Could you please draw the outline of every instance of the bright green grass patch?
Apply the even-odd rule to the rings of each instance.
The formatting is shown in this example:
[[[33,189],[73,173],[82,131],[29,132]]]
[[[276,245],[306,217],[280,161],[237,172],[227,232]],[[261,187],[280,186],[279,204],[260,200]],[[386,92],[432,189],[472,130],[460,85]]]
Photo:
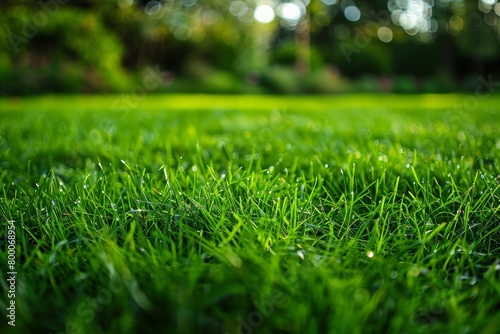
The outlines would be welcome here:
[[[497,311],[500,306],[500,122],[497,96],[481,101],[461,95],[296,97],[171,96],[127,99],[118,96],[41,98],[0,101],[0,218],[5,227],[1,240],[1,286],[7,289],[7,221],[14,221],[16,228],[16,328],[20,332],[85,333],[171,332],[176,333],[411,333],[415,332],[494,333],[500,325]],[[9,300],[4,292],[0,304],[5,315]],[[12,329],[4,319],[0,329]]]
[[[58,110],[67,111],[69,107],[73,109],[97,110],[105,108],[120,113],[125,109],[134,110],[142,108],[149,110],[158,110],[163,111],[167,108],[178,110],[220,109],[243,110],[253,111],[258,110],[270,111],[274,108],[308,111],[319,111],[345,109],[372,109],[377,108],[388,109],[423,109],[428,110],[439,109],[462,108],[472,111],[479,108],[494,108],[500,100],[499,96],[479,97],[454,94],[438,95],[434,94],[412,95],[398,95],[396,99],[393,95],[369,94],[359,95],[317,96],[262,96],[242,95],[238,96],[212,95],[153,95],[146,98],[140,90],[134,94],[115,96],[94,96],[83,99],[85,103],[80,102],[82,98],[75,96],[46,96],[28,99],[0,99],[0,108],[17,109]]]

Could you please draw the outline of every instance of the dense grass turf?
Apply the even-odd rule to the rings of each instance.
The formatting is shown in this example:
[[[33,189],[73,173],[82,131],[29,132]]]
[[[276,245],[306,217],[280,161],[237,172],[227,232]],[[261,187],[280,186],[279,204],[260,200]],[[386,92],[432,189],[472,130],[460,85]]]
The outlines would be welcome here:
[[[476,101],[466,96],[426,96],[343,96],[328,98],[157,96],[122,104],[116,97],[42,98],[0,101],[0,218],[3,226],[14,220],[17,244],[16,328],[19,332],[86,333],[374,333],[495,333],[500,327],[500,162],[500,98]],[[7,227],[1,237],[1,286],[7,289]],[[0,305],[5,315],[8,299],[3,292]],[[11,329],[3,319],[0,330]]]

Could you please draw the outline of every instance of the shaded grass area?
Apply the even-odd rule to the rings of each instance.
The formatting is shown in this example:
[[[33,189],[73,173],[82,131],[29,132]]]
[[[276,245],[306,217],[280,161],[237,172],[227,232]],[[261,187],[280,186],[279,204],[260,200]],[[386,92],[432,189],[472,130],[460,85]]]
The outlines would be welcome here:
[[[84,333],[89,332],[258,333],[324,333],[417,332],[494,333],[500,324],[497,310],[500,306],[500,170],[499,161],[500,139],[499,97],[492,97],[471,108],[465,95],[299,97],[235,97],[174,95],[124,101],[122,97],[50,97],[0,101],[0,216],[3,224],[14,220],[17,234],[17,331],[22,332]],[[6,258],[6,238],[2,236],[2,259]],[[6,294],[0,296],[1,308],[6,310]]]

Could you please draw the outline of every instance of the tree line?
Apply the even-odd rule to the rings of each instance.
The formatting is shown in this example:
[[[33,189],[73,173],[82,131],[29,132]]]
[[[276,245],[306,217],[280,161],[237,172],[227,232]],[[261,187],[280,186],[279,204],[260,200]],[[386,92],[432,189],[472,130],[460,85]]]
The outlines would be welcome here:
[[[4,0],[0,6],[0,90],[4,95],[52,92],[110,92],[131,90],[141,79],[145,69],[154,69],[163,80],[160,90],[173,91],[312,93],[357,90],[443,91],[472,86],[477,75],[494,75],[499,73],[500,37],[500,4],[493,0],[379,0],[372,1],[350,0],[166,0],[162,1],[106,0]]]

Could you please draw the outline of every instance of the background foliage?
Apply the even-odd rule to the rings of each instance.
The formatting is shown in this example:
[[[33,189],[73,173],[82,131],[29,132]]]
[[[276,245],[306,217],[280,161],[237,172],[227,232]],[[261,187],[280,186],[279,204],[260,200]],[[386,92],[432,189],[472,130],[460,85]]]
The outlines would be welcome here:
[[[165,91],[196,91],[236,93],[247,92],[295,93],[299,92],[322,93],[345,91],[415,91],[434,92],[474,88],[469,85],[477,76],[499,73],[498,58],[500,54],[500,4],[495,0],[381,0],[377,1],[347,0],[276,0],[210,1],[206,0],[156,1],[114,0],[99,1],[31,0],[18,1],[6,0],[0,6],[0,92],[5,95],[56,92],[89,92],[128,91],[141,82],[140,73],[150,66],[161,76],[163,84],[156,88]],[[258,22],[266,17],[257,13],[264,7],[273,11],[274,19],[267,23]]]

